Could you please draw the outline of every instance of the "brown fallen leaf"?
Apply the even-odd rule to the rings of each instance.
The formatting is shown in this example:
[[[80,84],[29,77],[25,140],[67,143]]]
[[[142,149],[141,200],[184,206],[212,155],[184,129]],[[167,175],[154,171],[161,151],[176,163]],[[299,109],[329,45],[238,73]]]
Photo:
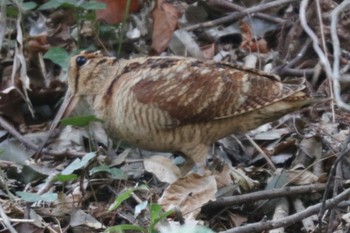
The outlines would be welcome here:
[[[106,4],[106,9],[96,11],[96,18],[105,22],[108,24],[115,24],[120,22],[124,19],[128,0],[98,0],[101,2]],[[144,1],[138,0],[131,0],[130,4],[129,13],[129,14],[132,13],[137,12],[142,6],[142,2]]]
[[[152,46],[151,44],[152,51],[153,49],[152,54],[158,54],[164,51],[168,46],[173,34],[177,27],[177,22],[180,14],[176,8],[172,4],[168,3],[163,0],[157,0],[154,8],[151,13],[153,21]]]
[[[231,175],[236,184],[238,184],[240,188],[241,188],[246,191],[249,191],[255,188],[259,185],[259,182],[256,180],[254,180],[247,175],[245,170],[241,168],[234,168],[232,167],[230,171],[231,171]]]
[[[189,218],[194,217],[200,212],[202,206],[207,202],[215,200],[215,194],[217,191],[217,187],[215,177],[208,173],[203,176],[193,173],[187,175],[179,179],[166,188],[162,196],[158,201],[159,204],[163,206],[164,209],[168,210],[175,206],[179,208],[183,214],[185,218]]]
[[[144,164],[145,170],[149,172],[154,174],[160,181],[165,182],[170,184],[174,182],[180,177],[181,177],[181,172],[179,168],[168,158],[164,156],[160,155],[156,155],[151,157],[144,160]]]
[[[298,166],[298,165],[289,170],[287,172],[288,179],[291,184],[298,185],[304,185],[316,183],[318,180],[318,176],[307,170],[301,165]]]
[[[254,38],[254,36],[248,23],[241,21],[240,24],[240,26],[242,34],[242,42],[240,46],[240,48],[246,49],[252,52],[266,53],[269,51],[267,43],[265,39],[263,38],[257,38],[259,39]]]
[[[230,167],[227,165],[225,165],[223,169],[220,173],[215,174],[216,184],[217,182],[217,188],[219,189],[223,187],[229,186],[229,185],[233,184],[232,175],[231,177],[232,172]]]

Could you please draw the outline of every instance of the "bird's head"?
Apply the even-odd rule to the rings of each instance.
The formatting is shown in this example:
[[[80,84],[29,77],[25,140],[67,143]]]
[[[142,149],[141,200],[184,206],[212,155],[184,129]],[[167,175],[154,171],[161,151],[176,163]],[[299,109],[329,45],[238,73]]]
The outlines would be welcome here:
[[[68,83],[70,92],[74,95],[82,96],[93,95],[97,95],[105,83],[107,79],[112,78],[118,66],[118,60],[114,57],[108,57],[103,55],[100,51],[94,52],[83,51],[77,55],[72,57],[69,64],[68,79]]]

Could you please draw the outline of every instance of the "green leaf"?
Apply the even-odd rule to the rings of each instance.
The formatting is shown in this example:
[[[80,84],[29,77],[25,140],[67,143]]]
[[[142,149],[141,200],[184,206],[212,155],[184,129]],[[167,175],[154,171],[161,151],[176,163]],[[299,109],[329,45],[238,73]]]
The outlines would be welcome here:
[[[151,221],[151,223],[154,223],[161,215],[163,211],[162,210],[162,206],[158,204],[153,204],[155,203],[151,204],[150,205]]]
[[[132,225],[128,224],[121,224],[121,225],[110,227],[109,227],[103,232],[108,233],[122,233],[126,230],[133,230],[137,231],[146,232],[146,228],[139,226]]]
[[[164,219],[166,219],[169,215],[173,214],[174,211],[173,210],[169,210],[165,212],[162,210],[162,206],[158,204],[152,203],[149,208],[150,208],[151,216],[151,222],[150,227],[149,227],[151,232],[156,232],[155,229],[155,225],[156,227],[157,223]],[[181,231],[180,231],[178,232],[183,232]]]
[[[55,181],[59,181],[64,182],[73,181],[77,179],[78,177],[78,175],[74,174],[64,175],[60,174],[56,176],[54,180]]]
[[[90,122],[97,121],[102,122],[104,121],[100,119],[93,115],[87,115],[85,116],[79,116],[62,119],[61,122],[63,125],[67,125],[78,126],[80,127],[89,125]]]
[[[127,180],[128,176],[125,172],[118,168],[110,168],[109,172],[112,176],[114,179],[123,180]]]
[[[18,13],[18,9],[15,7],[11,5],[7,7],[6,12],[6,16],[9,17],[17,17]]]
[[[35,2],[31,2],[31,1],[29,2],[24,2],[22,5],[22,9],[26,11],[28,11],[32,10],[37,7],[37,4]]]
[[[49,0],[49,1],[45,3],[38,8],[40,10],[50,10],[55,9],[59,7],[78,7],[78,1],[76,0]]]
[[[68,175],[73,173],[74,171],[79,169],[87,165],[96,155],[95,151],[90,153],[86,154],[82,159],[78,158],[76,159],[61,172],[62,175]]]
[[[108,165],[100,165],[102,166],[97,166],[92,168],[89,172],[90,172],[90,175],[97,174],[95,173],[102,172],[109,172],[110,168]]]
[[[98,166],[91,169],[90,171],[90,175],[92,175],[99,172],[107,172],[112,175],[113,178],[115,179],[122,180],[126,180],[128,178],[127,174],[124,173],[121,169],[110,167],[106,165],[101,165],[103,166]]]
[[[85,2],[81,4],[80,7],[86,10],[95,10],[106,9],[106,5],[105,3],[97,2]]]
[[[28,202],[35,202],[39,201],[52,202],[56,200],[57,200],[57,194],[55,193],[47,193],[40,195],[35,193],[23,192],[18,191],[18,192],[15,193],[19,196],[20,196],[21,199]]]
[[[114,202],[109,208],[108,210],[111,211],[116,209],[120,206],[122,202],[128,199],[135,190],[135,188],[131,188],[126,191],[122,193],[117,196],[115,201]]]
[[[93,2],[95,1],[89,2],[85,2],[81,4],[80,4],[78,0],[51,0],[42,5],[37,9],[42,10],[50,10],[55,9],[59,7],[67,7],[80,8],[86,10],[91,10],[106,9],[106,4],[98,2]]]
[[[44,58],[47,59],[51,60],[54,63],[60,66],[64,70],[68,70],[68,62],[70,57],[68,53],[62,48],[56,47],[52,47],[54,48],[51,48],[45,53]]]
[[[38,8],[40,10],[49,10],[54,9],[62,5],[65,1],[57,0],[49,0],[49,1],[45,3]]]
[[[133,188],[129,188],[128,190],[121,193],[116,197],[116,199],[113,204],[109,207],[109,211],[117,209],[121,204],[121,203],[129,198],[134,191],[139,190],[148,190],[148,189],[145,185],[141,185],[141,186]]]

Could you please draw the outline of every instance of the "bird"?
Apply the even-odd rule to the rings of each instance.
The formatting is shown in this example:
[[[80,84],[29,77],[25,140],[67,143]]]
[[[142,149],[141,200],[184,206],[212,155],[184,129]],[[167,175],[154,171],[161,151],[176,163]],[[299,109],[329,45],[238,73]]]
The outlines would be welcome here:
[[[155,57],[149,56],[127,59],[119,59],[115,57],[105,56],[101,51],[82,51],[70,59],[68,73],[68,91],[72,97],[72,103],[78,103],[81,98],[85,98],[92,108],[96,117],[103,120],[106,131],[112,140],[121,140],[146,150],[161,152],[170,152],[181,155],[198,167],[206,167],[207,154],[211,146],[218,140],[232,134],[247,132],[269,122],[276,120],[289,113],[318,102],[309,92],[303,77],[291,82],[282,82],[279,76],[258,70],[228,63],[177,56]]]

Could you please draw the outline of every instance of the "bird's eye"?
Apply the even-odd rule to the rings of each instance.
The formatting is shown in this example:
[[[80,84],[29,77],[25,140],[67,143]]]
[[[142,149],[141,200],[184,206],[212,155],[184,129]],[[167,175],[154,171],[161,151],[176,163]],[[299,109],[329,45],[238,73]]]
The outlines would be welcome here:
[[[76,59],[76,64],[79,66],[83,66],[87,61],[86,57],[82,56],[78,56]]]

